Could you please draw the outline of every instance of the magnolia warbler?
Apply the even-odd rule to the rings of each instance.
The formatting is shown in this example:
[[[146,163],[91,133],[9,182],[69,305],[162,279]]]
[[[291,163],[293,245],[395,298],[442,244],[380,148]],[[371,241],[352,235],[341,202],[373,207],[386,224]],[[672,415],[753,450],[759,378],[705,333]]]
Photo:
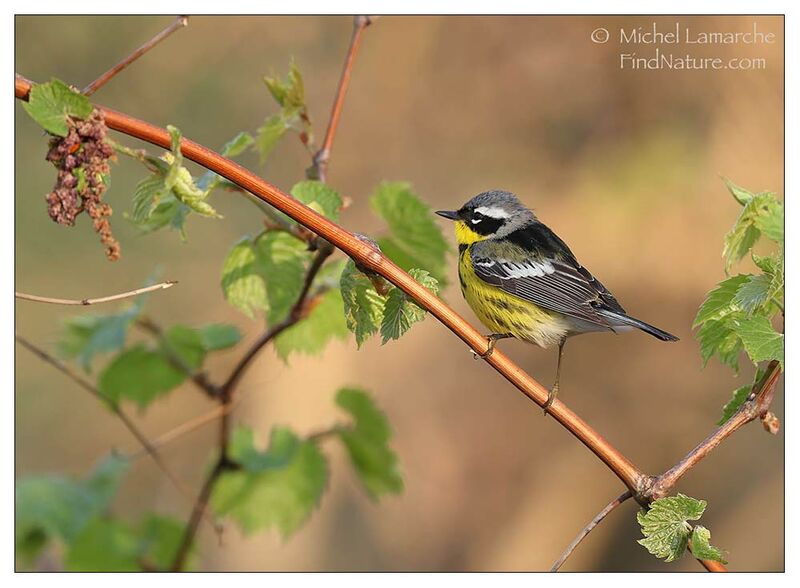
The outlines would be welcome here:
[[[459,250],[459,277],[463,296],[483,324],[490,329],[487,352],[481,357],[489,357],[498,339],[517,338],[547,348],[557,343],[559,352],[555,381],[544,407],[545,413],[557,396],[564,346],[568,337],[589,332],[606,331],[619,332],[637,328],[663,341],[678,341],[677,337],[628,315],[611,293],[585,268],[579,263],[567,245],[510,192],[496,190],[480,193],[456,211],[437,211],[438,215],[454,221]]]

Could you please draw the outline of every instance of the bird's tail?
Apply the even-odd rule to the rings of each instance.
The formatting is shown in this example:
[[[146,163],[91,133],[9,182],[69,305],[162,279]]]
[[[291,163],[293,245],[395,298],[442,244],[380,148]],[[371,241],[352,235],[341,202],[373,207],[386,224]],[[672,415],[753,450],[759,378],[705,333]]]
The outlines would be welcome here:
[[[623,314],[611,312],[601,312],[601,314],[611,322],[612,326],[628,326],[637,328],[663,341],[678,341],[679,338],[669,333],[651,325],[635,318]]]

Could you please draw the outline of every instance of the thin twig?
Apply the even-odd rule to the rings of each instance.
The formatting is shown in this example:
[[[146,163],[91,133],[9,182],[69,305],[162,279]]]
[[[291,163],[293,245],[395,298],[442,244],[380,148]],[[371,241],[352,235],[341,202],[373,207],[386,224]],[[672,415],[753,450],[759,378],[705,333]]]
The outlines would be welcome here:
[[[632,497],[630,490],[628,490],[613,500],[600,511],[580,532],[551,567],[550,572],[557,572],[570,556],[575,549],[590,532],[609,514],[625,501]]]
[[[178,283],[175,281],[166,281],[157,284],[121,293],[103,297],[91,298],[86,298],[78,300],[74,299],[64,299],[47,297],[19,292],[15,292],[15,297],[19,299],[44,303],[63,305],[80,305],[85,306],[120,300],[137,296],[158,290],[167,289]]]
[[[90,96],[128,66],[176,31],[188,25],[188,16],[178,16],[170,25],[138,48],[125,58],[85,87],[82,93],[86,96]]]
[[[168,359],[173,366],[183,372],[199,389],[211,398],[219,397],[220,392],[219,388],[214,383],[210,381],[207,374],[203,371],[199,371],[195,369],[184,360],[173,348],[163,332],[160,326],[146,316],[137,317],[135,324],[142,329],[150,334],[158,340],[162,347]]]
[[[118,406],[105,396],[89,382],[64,363],[54,357],[44,350],[16,333],[15,337],[16,341],[43,361],[57,369],[106,406],[115,414],[171,482],[190,502],[195,499],[194,494],[171,470],[163,460],[155,447],[127,414]]]
[[[189,420],[160,435],[151,441],[152,447],[159,449],[164,446],[205,425],[218,419],[225,414],[230,412],[235,408],[236,404],[232,404],[228,406],[221,405],[203,414]],[[129,460],[136,460],[146,454],[144,449],[126,455]]]
[[[313,163],[309,171],[309,177],[318,179],[324,183],[327,178],[327,171],[333,143],[341,115],[345,97],[349,84],[355,59],[362,40],[364,29],[372,23],[370,16],[355,16],[353,23],[353,32],[338,85],[325,136],[321,148],[313,155]]]
[[[222,176],[279,210],[341,250],[365,268],[380,275],[405,293],[463,341],[474,351],[482,355],[487,351],[488,346],[486,338],[452,309],[390,260],[351,233],[298,201],[240,165],[185,137],[181,142],[181,152],[188,159]],[[652,486],[654,478],[646,475],[623,454],[559,400],[555,400],[548,413],[599,458],[631,491],[634,497],[646,501],[643,494]],[[485,361],[527,397],[541,407],[546,403],[549,391],[500,351],[496,349]],[[166,149],[171,147],[171,138],[166,130],[108,108],[97,106],[103,113],[108,127]],[[15,78],[15,94],[18,99],[27,100],[32,84],[18,74]],[[720,565],[703,563],[707,568],[720,569]]]
[[[181,571],[184,567],[194,541],[195,536],[201,521],[205,515],[209,500],[214,487],[221,474],[227,469],[223,457],[220,457],[203,484],[201,489],[193,506],[190,517],[175,556],[170,567],[171,571]]]
[[[323,242],[307,271],[302,289],[286,318],[265,331],[248,349],[239,361],[221,388],[223,397],[231,395],[238,382],[257,354],[271,341],[278,335],[304,318],[307,312],[307,298],[314,280],[325,261],[333,252],[333,247],[328,242]]]
[[[643,494],[648,500],[655,500],[668,495],[680,479],[728,437],[744,425],[767,414],[772,401],[777,383],[782,371],[779,361],[771,361],[760,381],[753,385],[751,392],[746,400],[733,416],[693,449],[674,466],[660,476],[654,479],[652,485]]]

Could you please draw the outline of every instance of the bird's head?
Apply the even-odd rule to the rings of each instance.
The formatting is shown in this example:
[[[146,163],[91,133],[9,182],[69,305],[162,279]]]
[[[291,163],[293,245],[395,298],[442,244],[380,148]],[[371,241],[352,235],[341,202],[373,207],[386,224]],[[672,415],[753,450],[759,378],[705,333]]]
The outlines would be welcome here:
[[[471,199],[456,211],[437,211],[436,214],[448,219],[455,221],[456,238],[459,244],[465,245],[492,238],[501,238],[535,220],[534,214],[520,202],[516,195],[510,192],[498,190],[493,190],[479,194]]]

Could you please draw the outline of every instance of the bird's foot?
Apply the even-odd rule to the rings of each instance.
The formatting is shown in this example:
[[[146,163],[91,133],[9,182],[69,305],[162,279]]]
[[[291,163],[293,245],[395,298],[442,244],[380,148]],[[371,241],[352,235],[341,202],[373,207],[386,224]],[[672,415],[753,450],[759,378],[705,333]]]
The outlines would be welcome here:
[[[544,416],[546,417],[548,414],[551,406],[555,400],[557,396],[559,390],[558,385],[554,385],[550,391],[547,400],[543,406]]]
[[[487,340],[488,346],[487,351],[483,353],[479,353],[473,350],[471,350],[474,360],[480,359],[485,359],[489,358],[492,354],[495,346],[498,340],[512,336],[508,334],[490,334],[487,336]]]

